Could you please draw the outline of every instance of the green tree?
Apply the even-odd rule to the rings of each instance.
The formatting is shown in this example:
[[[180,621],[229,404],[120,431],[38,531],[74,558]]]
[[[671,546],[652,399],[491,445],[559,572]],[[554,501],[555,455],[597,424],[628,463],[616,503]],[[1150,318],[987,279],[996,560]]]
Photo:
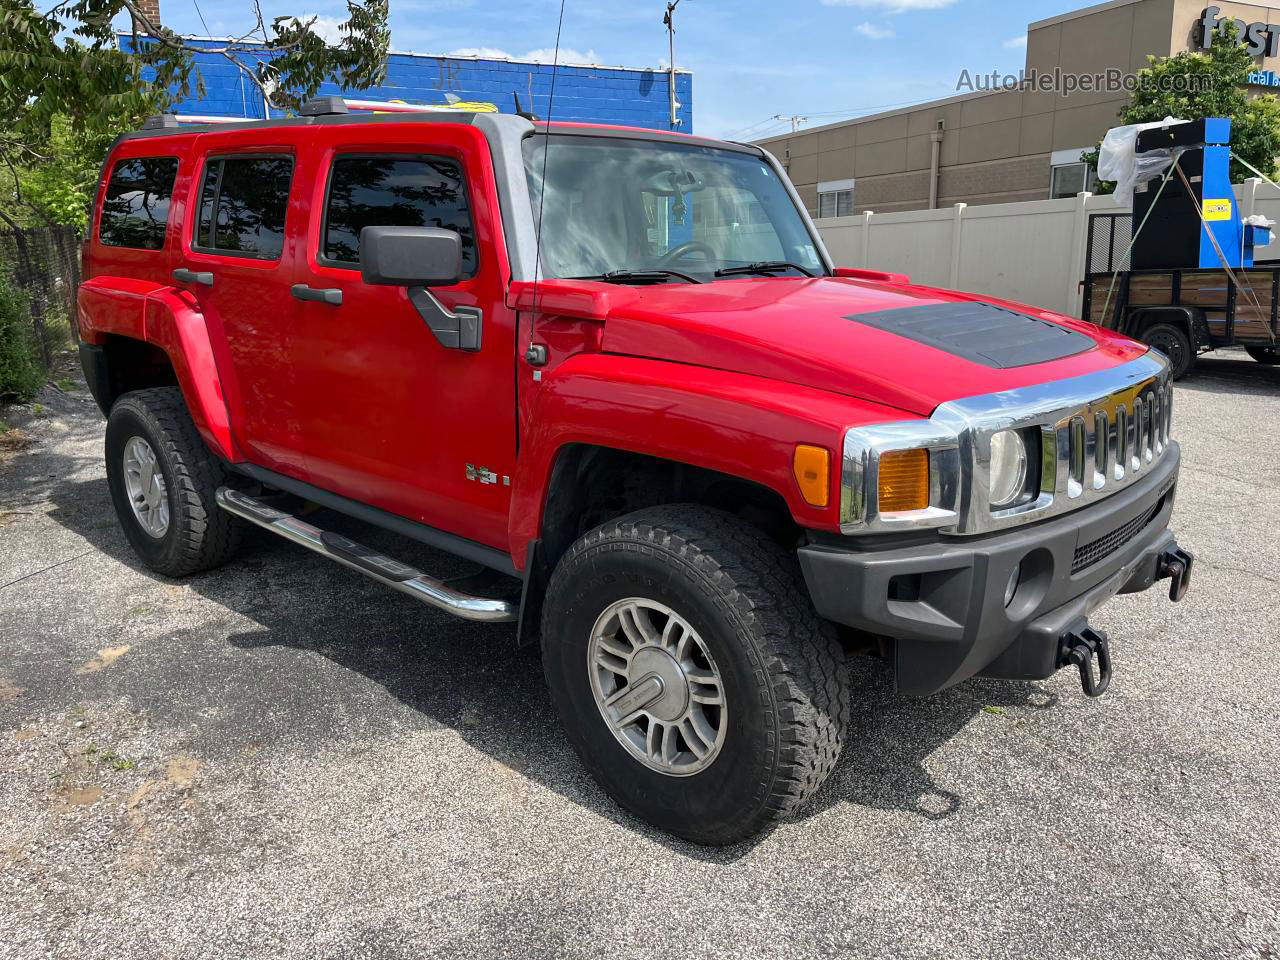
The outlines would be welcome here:
[[[1233,152],[1273,179],[1277,173],[1276,157],[1280,152],[1280,101],[1273,95],[1250,96],[1246,90],[1249,73],[1256,69],[1253,59],[1239,41],[1234,22],[1228,21],[1224,33],[1216,34],[1209,52],[1183,52],[1170,57],[1148,57],[1149,66],[1139,71],[1137,88],[1119,114],[1120,123],[1131,124],[1160,121],[1169,116],[1188,121],[1220,116],[1232,120],[1231,143]],[[1233,183],[1254,175],[1234,159],[1230,168]],[[1098,155],[1095,149],[1083,157],[1096,171]],[[1100,183],[1099,192],[1110,193],[1115,184]]]
[[[38,355],[25,297],[0,273],[0,403],[26,400],[35,395],[44,381],[45,371]]]
[[[32,0],[0,0],[0,173],[0,223],[15,219],[5,209],[37,214],[41,219],[74,223],[80,218],[100,162],[113,138],[123,130],[137,128],[147,116],[168,111],[192,92],[204,92],[193,67],[196,53],[224,57],[257,85],[268,102],[281,109],[295,109],[327,80],[358,88],[377,84],[384,78],[389,40],[388,0],[347,0],[348,19],[339,26],[340,42],[331,46],[312,30],[314,20],[285,15],[266,22],[257,0],[245,0],[251,28],[239,38],[213,48],[196,45],[148,18],[132,0],[64,0],[41,12]],[[117,50],[115,23],[123,18],[131,22],[133,53]]]

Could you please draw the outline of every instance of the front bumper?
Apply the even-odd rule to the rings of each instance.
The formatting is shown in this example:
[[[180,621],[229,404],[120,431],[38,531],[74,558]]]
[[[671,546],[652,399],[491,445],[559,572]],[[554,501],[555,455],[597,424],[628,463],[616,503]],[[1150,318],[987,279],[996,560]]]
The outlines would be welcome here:
[[[866,537],[855,548],[839,543],[815,543],[802,547],[798,554],[812,600],[819,614],[832,621],[893,640],[895,678],[900,691],[926,696],[975,675],[1012,679],[1043,679],[1062,666],[1061,637],[1114,595],[1142,591],[1167,574],[1163,558],[1178,545],[1169,529],[1181,453],[1173,442],[1167,454],[1141,481],[1071,514],[993,535],[964,539],[940,537],[927,543],[892,546]],[[1013,573],[1021,567],[1020,580],[1008,607],[1004,598]]]

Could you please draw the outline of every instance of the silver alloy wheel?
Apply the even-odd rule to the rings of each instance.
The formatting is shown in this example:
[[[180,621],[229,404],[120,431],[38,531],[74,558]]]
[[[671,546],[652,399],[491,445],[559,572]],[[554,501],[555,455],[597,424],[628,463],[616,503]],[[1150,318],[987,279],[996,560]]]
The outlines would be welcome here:
[[[725,696],[719,670],[701,638],[686,620],[661,602],[631,597],[611,604],[595,621],[588,647],[588,667],[593,695],[607,725],[630,754],[648,767],[669,776],[688,776],[706,769],[720,752],[727,728]]]
[[[135,516],[143,530],[154,539],[162,539],[169,528],[170,510],[165,481],[154,451],[148,441],[135,435],[126,442],[123,453],[124,481],[127,495]]]

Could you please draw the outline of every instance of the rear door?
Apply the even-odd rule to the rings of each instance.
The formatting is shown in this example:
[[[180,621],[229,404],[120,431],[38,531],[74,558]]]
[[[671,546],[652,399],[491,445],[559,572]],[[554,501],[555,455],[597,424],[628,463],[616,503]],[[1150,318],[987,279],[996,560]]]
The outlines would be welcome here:
[[[289,205],[297,171],[297,153],[291,130],[277,129],[203,135],[198,142],[199,163],[187,199],[189,211],[179,253],[172,261],[175,285],[190,291],[198,300],[213,342],[235,438],[252,462],[300,478],[305,478],[291,369],[289,325],[293,320],[289,286],[294,266],[294,248],[287,242],[286,221],[305,217],[305,210]],[[264,133],[273,139],[263,144]]]
[[[329,290],[328,299],[296,299],[291,363],[310,481],[321,488],[505,551],[510,480],[516,457],[514,313],[503,302],[508,267],[487,140],[473,126],[453,123],[385,124],[316,127],[307,160],[313,213],[300,246],[294,283],[301,297],[316,297]],[[419,225],[457,230],[463,241],[465,278],[457,285],[432,291],[447,309],[469,308],[482,313],[481,349],[472,352],[446,346],[436,338],[404,288],[366,285],[357,264],[360,230],[373,225]]]

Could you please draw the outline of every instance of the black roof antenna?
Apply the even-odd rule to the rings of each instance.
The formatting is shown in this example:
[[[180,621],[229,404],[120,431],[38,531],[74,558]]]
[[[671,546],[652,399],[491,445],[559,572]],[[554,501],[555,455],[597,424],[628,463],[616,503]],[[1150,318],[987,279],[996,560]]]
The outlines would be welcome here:
[[[513,95],[515,110],[515,114],[531,121],[537,121],[541,118],[531,111],[525,111],[522,106],[521,100],[518,92],[513,91]]]

